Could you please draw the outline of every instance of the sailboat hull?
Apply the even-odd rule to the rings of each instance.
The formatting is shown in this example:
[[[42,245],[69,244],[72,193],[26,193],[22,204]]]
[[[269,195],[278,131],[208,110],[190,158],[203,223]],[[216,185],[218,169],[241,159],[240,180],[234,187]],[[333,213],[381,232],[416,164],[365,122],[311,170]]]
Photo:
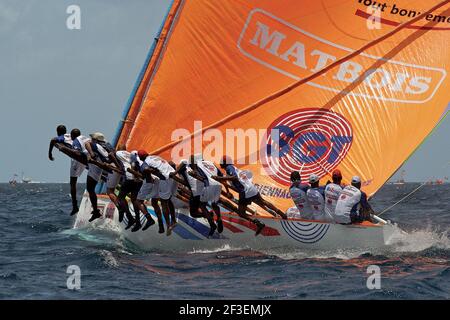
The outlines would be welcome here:
[[[255,238],[253,226],[233,213],[223,212],[224,230],[222,234],[215,233],[213,237],[208,237],[209,227],[206,219],[194,219],[190,217],[187,208],[177,208],[178,224],[170,237],[165,234],[159,234],[157,224],[144,231],[133,232],[124,229],[127,223],[126,217],[120,224],[118,220],[118,212],[113,203],[106,196],[100,196],[98,204],[103,216],[92,223],[88,222],[92,208],[86,193],[83,198],[77,218],[74,225],[75,229],[88,228],[115,230],[143,250],[157,250],[191,252],[197,250],[211,250],[223,248],[249,248],[255,250],[267,250],[284,247],[301,248],[315,250],[333,250],[362,248],[367,249],[380,248],[385,246],[394,233],[394,226],[368,223],[348,226],[300,220],[290,220],[286,221],[270,218],[258,217],[259,220],[265,223],[266,227],[260,235]],[[156,220],[152,208],[148,208]],[[146,219],[142,217],[142,224]]]

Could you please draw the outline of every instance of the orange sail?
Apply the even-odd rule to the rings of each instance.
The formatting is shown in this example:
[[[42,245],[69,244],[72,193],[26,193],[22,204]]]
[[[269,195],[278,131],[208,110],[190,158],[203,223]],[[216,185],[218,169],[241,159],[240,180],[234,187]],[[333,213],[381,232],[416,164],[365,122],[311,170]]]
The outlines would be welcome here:
[[[450,67],[450,1],[413,1],[399,0],[380,3],[368,0],[330,0],[324,1],[302,0],[174,0],[159,37],[140,77],[119,132],[118,143],[126,143],[128,149],[145,149],[169,159],[176,155],[185,158],[198,147],[216,161],[225,153],[236,160],[240,169],[250,170],[262,194],[282,209],[291,208],[292,202],[288,198],[289,174],[298,170],[305,181],[311,173],[319,174],[322,183],[326,183],[335,167],[340,169],[347,184],[354,174],[362,177],[365,192],[374,194],[416,149],[437,124],[447,107],[450,84],[447,74]],[[237,142],[229,132],[240,133],[247,138],[243,141]],[[222,152],[210,147],[223,144]],[[184,137],[180,134],[180,128],[191,134]]]

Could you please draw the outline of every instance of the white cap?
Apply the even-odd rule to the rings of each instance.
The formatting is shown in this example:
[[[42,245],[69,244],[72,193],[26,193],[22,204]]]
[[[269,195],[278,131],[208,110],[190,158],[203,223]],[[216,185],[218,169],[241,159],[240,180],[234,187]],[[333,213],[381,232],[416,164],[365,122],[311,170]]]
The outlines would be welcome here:
[[[186,159],[182,159],[180,162],[180,164],[184,164],[187,165],[189,161]]]
[[[311,174],[309,177],[309,181],[310,183],[314,183],[319,181],[319,177],[315,174]]]
[[[352,179],[352,183],[360,183],[361,181],[360,177],[358,176],[353,176]]]
[[[105,137],[102,133],[98,132],[90,134],[90,137],[93,139],[97,140],[101,142],[105,142],[106,141]]]

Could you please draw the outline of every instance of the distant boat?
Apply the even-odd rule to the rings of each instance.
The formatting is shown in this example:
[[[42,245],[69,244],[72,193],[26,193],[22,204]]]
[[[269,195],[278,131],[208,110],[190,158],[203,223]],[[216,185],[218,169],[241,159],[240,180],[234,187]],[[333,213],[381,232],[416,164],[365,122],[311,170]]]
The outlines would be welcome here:
[[[405,174],[405,170],[402,170],[400,179],[399,179],[395,182],[392,184],[397,185],[403,185],[405,184],[405,180],[404,178]]]
[[[22,174],[22,183],[23,183],[27,184],[32,182],[32,178],[28,177],[25,177],[23,171]]]
[[[16,174],[14,174],[12,178],[9,180],[9,184],[15,186],[17,183],[17,179],[18,175]]]

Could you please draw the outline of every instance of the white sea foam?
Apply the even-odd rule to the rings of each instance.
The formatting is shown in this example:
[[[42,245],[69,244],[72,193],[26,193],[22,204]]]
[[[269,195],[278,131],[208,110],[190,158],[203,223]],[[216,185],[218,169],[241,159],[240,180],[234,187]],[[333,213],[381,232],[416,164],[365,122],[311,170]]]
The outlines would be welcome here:
[[[388,244],[396,252],[402,253],[413,252],[418,252],[423,251],[432,247],[440,249],[450,249],[450,241],[448,233],[448,230],[444,232],[440,232],[430,226],[426,227],[428,228],[415,230],[407,233],[397,229],[393,236],[390,240]]]
[[[344,260],[355,259],[365,254],[378,255],[384,255],[390,257],[403,255],[403,254],[419,252],[432,248],[443,249],[450,249],[450,240],[448,231],[440,232],[430,226],[428,228],[406,232],[396,227],[392,237],[384,248],[372,249],[363,249],[359,248],[351,249],[342,249],[326,251],[300,250],[299,249],[281,248],[265,251],[264,253],[276,256],[284,260],[301,259],[327,259],[334,258]]]
[[[104,261],[108,266],[113,267],[115,268],[119,266],[119,262],[117,260],[110,251],[106,250],[101,250],[99,254],[103,257]]]
[[[195,249],[187,253],[190,254],[205,254],[221,252],[226,251],[239,251],[244,249],[246,248],[240,247],[233,247],[228,244],[226,244],[222,246],[217,248],[211,249],[199,249],[195,250]]]

